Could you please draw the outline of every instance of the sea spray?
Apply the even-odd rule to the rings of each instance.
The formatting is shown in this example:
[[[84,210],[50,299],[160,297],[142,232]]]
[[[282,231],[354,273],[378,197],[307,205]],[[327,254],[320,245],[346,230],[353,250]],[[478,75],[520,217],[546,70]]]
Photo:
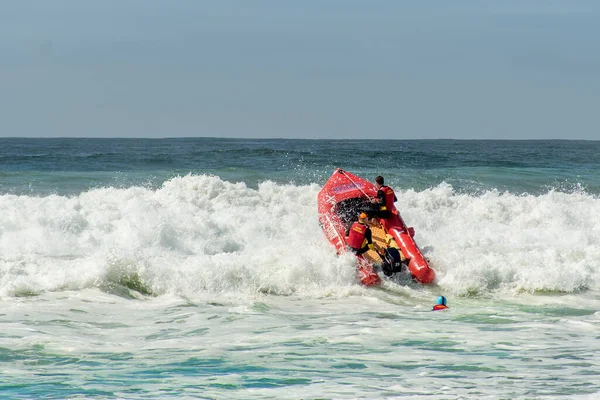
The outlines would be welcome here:
[[[188,175],[171,179],[156,189],[139,187],[94,189],[75,196],[0,196],[0,239],[2,274],[0,289],[4,295],[94,287],[107,287],[106,282],[115,282],[145,294],[186,293],[202,290],[213,292],[240,291],[288,294],[329,285],[351,285],[355,283],[351,258],[337,257],[317,224],[315,197],[319,189],[317,185],[299,186],[265,181],[254,190],[243,183],[231,183],[210,175]],[[600,225],[595,216],[600,215],[600,200],[587,194],[551,192],[541,195],[521,195],[491,191],[476,195],[457,193],[447,183],[420,192],[399,189],[397,205],[407,223],[416,229],[416,239],[438,274],[437,284],[458,295],[480,295],[496,290],[572,292],[598,288],[600,259],[596,244],[600,241]]]

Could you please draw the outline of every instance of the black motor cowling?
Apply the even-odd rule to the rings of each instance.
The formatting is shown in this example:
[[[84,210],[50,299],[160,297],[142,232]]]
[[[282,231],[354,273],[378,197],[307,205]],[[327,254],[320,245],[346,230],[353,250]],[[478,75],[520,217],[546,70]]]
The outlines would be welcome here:
[[[402,262],[400,253],[398,249],[394,248],[386,248],[382,257],[383,262],[382,269],[386,276],[390,276],[395,273],[404,271],[406,268],[405,264]]]

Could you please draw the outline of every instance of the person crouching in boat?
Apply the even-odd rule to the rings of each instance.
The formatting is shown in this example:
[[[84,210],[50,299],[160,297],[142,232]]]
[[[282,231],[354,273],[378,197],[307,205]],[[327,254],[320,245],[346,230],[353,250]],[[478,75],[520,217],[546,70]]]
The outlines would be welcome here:
[[[389,218],[395,209],[395,204],[397,198],[392,188],[384,184],[384,178],[378,175],[375,179],[375,185],[378,191],[377,192],[376,198],[371,199],[372,207],[369,213],[369,218],[379,217],[385,219]]]
[[[360,255],[374,248],[372,240],[372,233],[368,223],[368,215],[363,212],[359,216],[357,221],[356,221],[346,230],[346,242],[349,247],[355,254]]]

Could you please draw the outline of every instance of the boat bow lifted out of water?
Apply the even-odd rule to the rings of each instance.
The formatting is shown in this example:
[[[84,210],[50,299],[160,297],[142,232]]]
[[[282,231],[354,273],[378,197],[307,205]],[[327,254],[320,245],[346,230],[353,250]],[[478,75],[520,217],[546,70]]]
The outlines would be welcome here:
[[[359,212],[367,208],[370,204],[370,200],[377,196],[377,189],[375,185],[368,181],[341,169],[336,169],[318,194],[318,218],[327,238],[335,247],[339,255],[348,250],[345,233],[346,228],[356,220]],[[374,244],[381,249],[394,248],[400,250],[402,259],[413,279],[424,284],[431,283],[435,277],[435,271],[430,268],[426,259],[421,252],[414,240],[414,229],[406,225],[398,212],[394,210],[390,218],[385,219],[379,218],[379,226],[371,226]],[[358,261],[357,266],[359,277],[362,283],[367,286],[375,285],[380,283],[380,278],[373,266],[381,262],[381,256],[371,249],[362,255],[357,256]]]

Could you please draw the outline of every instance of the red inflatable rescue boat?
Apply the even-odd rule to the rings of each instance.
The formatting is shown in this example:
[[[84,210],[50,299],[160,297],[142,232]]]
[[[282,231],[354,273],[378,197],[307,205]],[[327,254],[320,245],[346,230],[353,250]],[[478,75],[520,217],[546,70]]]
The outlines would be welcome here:
[[[377,189],[375,185],[368,181],[341,169],[336,169],[318,194],[318,217],[327,239],[336,247],[338,254],[348,250],[345,238],[346,228],[355,221],[360,211],[369,206],[371,199],[376,197]],[[431,283],[435,277],[435,272],[429,266],[427,261],[419,249],[413,238],[415,229],[407,227],[396,209],[388,219],[379,218],[379,226],[371,226],[374,244],[381,249],[393,247],[401,251],[403,262],[407,265],[407,269],[415,280],[424,284]],[[359,278],[364,285],[369,286],[380,283],[380,278],[373,266],[382,260],[375,251],[370,250],[362,255],[357,255],[358,261],[357,266]]]

